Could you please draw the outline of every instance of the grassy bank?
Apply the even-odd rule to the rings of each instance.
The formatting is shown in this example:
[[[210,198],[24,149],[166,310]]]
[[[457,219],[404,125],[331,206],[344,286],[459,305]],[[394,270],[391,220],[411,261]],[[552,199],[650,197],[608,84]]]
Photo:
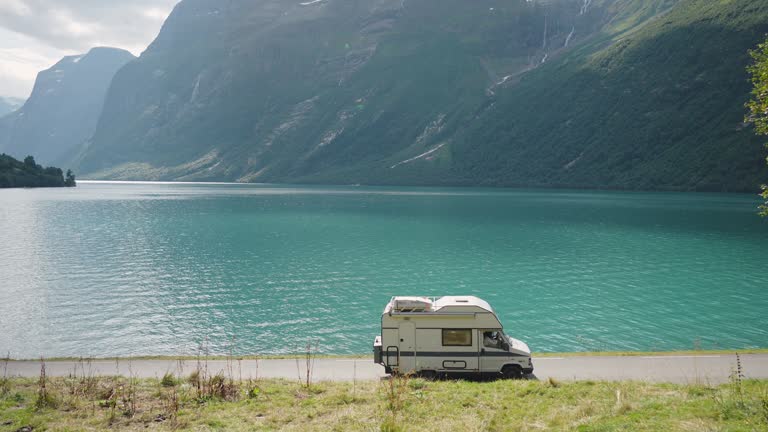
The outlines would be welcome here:
[[[200,431],[305,430],[381,431],[486,430],[568,430],[603,431],[620,430],[739,431],[768,430],[768,381],[743,381],[736,375],[730,384],[720,386],[698,385],[665,385],[630,382],[617,383],[591,382],[562,383],[555,381],[430,381],[402,378],[378,382],[336,383],[326,382],[310,384],[281,380],[237,381],[221,375],[209,376],[199,372],[187,377],[166,376],[160,380],[84,376],[49,379],[3,379],[0,383],[0,431],[35,430],[73,431],[190,430]]]

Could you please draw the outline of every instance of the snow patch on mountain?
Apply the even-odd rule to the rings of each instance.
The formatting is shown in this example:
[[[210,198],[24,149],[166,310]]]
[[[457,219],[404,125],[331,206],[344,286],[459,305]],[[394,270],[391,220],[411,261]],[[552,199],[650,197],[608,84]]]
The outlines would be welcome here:
[[[565,170],[569,170],[574,166],[583,158],[584,154],[584,152],[582,152],[577,158],[570,162],[566,164],[563,168]]]
[[[432,137],[440,133],[444,129],[446,114],[440,114],[437,118],[428,124],[422,132],[416,139],[413,146],[416,147],[421,147]],[[397,167],[429,156],[444,146],[447,143],[442,143],[436,147],[412,158],[400,162],[390,167],[392,169]]]
[[[308,115],[314,108],[315,104],[319,97],[317,96],[301,102],[294,106],[290,113],[285,121],[271,131],[266,140],[264,145],[268,147],[272,145],[274,141],[278,139],[283,135],[304,121]]]
[[[448,143],[441,143],[441,144],[417,156],[400,162],[390,167],[391,170],[401,165],[407,164],[423,158],[425,158],[436,152],[445,146]]]

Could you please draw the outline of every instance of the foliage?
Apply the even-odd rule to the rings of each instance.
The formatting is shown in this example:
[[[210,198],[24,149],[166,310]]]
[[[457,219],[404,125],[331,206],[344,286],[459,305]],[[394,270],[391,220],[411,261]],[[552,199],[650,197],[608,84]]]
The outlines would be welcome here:
[[[41,369],[37,384],[37,394],[33,405],[36,410],[42,410],[48,408],[56,408],[57,404],[57,400],[48,387],[48,379],[46,375],[46,365],[43,359],[41,359]]]
[[[751,81],[754,87],[751,93],[753,97],[746,105],[749,110],[749,114],[746,120],[754,125],[757,132],[762,135],[768,135],[768,40],[760,44],[756,47],[758,48],[748,51],[754,62],[747,68],[751,76]]]
[[[76,185],[76,180],[75,176],[72,172],[71,170],[67,170],[65,181],[65,186],[68,187],[75,187]]]
[[[170,373],[165,373],[167,374],[164,374],[160,382],[160,384],[164,387],[174,387],[174,386],[178,385],[178,381],[174,375]]]
[[[49,167],[45,168],[37,164],[32,156],[26,157],[23,163],[5,154],[0,154],[0,188],[43,187],[75,187],[75,178],[71,171],[68,171],[66,181],[61,169],[53,167]]]
[[[745,121],[754,124],[756,132],[761,135],[768,135],[768,39],[749,52],[754,62],[754,63],[747,68],[751,76],[751,81],[753,85],[752,98],[746,105],[749,111]],[[767,201],[761,208],[761,215],[768,216],[768,186],[762,185],[762,195]]]

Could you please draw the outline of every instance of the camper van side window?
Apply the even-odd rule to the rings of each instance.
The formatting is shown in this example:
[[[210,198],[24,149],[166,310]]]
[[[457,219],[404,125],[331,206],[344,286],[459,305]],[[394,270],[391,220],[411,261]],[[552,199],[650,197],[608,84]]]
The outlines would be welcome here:
[[[442,329],[442,346],[472,346],[472,331],[469,329]]]

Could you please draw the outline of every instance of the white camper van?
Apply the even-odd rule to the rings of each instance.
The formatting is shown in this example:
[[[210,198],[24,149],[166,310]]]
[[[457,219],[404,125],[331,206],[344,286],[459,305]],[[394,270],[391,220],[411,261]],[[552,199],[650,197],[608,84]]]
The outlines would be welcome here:
[[[434,299],[425,297],[393,297],[383,311],[381,322],[381,335],[374,340],[374,361],[384,366],[387,373],[397,374],[416,373],[428,377],[452,373],[499,374],[509,378],[516,378],[533,372],[530,349],[525,343],[506,335],[496,314],[487,302],[474,296],[448,296]]]

